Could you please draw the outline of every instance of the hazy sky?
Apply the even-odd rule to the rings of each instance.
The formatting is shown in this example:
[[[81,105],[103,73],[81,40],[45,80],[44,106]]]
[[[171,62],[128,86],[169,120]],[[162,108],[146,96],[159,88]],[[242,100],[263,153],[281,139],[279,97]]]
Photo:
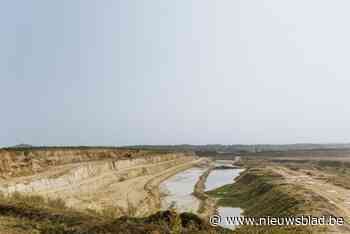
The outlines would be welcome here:
[[[140,144],[204,144],[211,143],[234,144],[317,142],[350,142],[350,17],[348,0],[233,0],[119,0],[62,0],[58,1],[34,0],[12,0],[0,2],[0,146],[24,143],[39,145],[117,145]]]

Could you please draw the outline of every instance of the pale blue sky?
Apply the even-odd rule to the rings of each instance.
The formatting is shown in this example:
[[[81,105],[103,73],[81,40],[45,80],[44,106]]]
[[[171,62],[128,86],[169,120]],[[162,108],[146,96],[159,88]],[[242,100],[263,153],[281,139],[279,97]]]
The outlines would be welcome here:
[[[234,144],[317,142],[350,142],[350,118],[349,99],[350,76],[349,63],[350,59],[349,2],[345,0],[297,0],[293,1],[281,0],[146,0],[100,0],[62,0],[58,1],[36,0],[1,0],[0,5],[0,132],[0,146],[24,143],[39,145],[118,145],[141,144],[204,144],[211,143]]]

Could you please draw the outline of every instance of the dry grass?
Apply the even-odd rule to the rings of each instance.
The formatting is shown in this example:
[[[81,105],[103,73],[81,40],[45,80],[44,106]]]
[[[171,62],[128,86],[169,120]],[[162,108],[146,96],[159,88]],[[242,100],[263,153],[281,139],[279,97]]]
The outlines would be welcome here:
[[[179,214],[175,211],[170,211],[160,212],[154,215],[144,218],[133,218],[128,216],[135,213],[136,207],[130,207],[123,211],[126,215],[120,218],[116,218],[117,213],[121,212],[119,207],[108,207],[101,212],[97,212],[94,210],[87,210],[84,212],[79,212],[66,206],[62,200],[58,199],[48,199],[38,196],[27,196],[19,193],[15,193],[10,196],[6,196],[0,195],[0,233],[13,234],[33,233],[40,234],[112,234],[142,234],[146,233],[173,234],[185,234],[196,233],[209,234],[230,233],[226,230],[213,228],[195,215],[191,214]]]

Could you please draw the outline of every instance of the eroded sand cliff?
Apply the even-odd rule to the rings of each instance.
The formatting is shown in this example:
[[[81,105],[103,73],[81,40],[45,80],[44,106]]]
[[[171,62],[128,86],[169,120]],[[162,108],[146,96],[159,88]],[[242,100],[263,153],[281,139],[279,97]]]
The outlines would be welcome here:
[[[159,209],[159,195],[158,186],[160,182],[182,170],[188,169],[202,160],[191,154],[177,153],[162,154],[136,150],[108,149],[51,149],[49,150],[23,150],[19,151],[5,150],[0,151],[0,191],[8,195],[17,192],[53,198],[62,198],[68,206],[83,210],[88,208],[99,211],[106,208],[114,207],[120,209],[120,215],[127,213],[132,208],[135,216],[142,216],[147,215]]]

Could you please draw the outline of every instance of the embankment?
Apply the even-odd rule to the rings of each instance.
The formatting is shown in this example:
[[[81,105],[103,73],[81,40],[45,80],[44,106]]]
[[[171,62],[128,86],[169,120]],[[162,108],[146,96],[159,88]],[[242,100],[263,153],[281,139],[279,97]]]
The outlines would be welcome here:
[[[159,193],[157,187],[161,181],[178,172],[191,167],[202,160],[191,154],[179,153],[168,153],[164,154],[135,150],[97,149],[63,149],[51,150],[28,150],[14,151],[2,150],[0,154],[0,173],[3,178],[0,182],[0,191],[8,195],[18,192],[30,195],[38,195],[50,198],[59,198],[65,200],[67,205],[80,210],[91,209],[98,211],[113,207],[122,215],[144,216],[154,212],[159,208]]]
[[[322,197],[304,188],[300,185],[287,183],[283,176],[271,170],[264,168],[250,168],[244,172],[239,176],[234,184],[224,186],[207,193],[217,198],[219,206],[234,207],[241,207],[244,211],[243,216],[256,217],[278,217],[305,216],[310,215],[315,217],[319,217],[323,215],[330,215],[334,207]],[[334,231],[344,233],[349,233],[346,226],[335,227],[325,226],[303,226],[293,225],[289,226],[283,225],[281,226],[241,226],[233,232],[238,233],[327,233]]]
[[[215,198],[213,197],[208,196],[205,192],[205,183],[211,171],[214,169],[215,165],[212,164],[199,178],[199,179],[195,186],[193,194],[195,196],[200,200],[200,204],[199,206],[198,213],[202,218],[206,219],[212,215],[216,213],[217,206],[217,202]]]

